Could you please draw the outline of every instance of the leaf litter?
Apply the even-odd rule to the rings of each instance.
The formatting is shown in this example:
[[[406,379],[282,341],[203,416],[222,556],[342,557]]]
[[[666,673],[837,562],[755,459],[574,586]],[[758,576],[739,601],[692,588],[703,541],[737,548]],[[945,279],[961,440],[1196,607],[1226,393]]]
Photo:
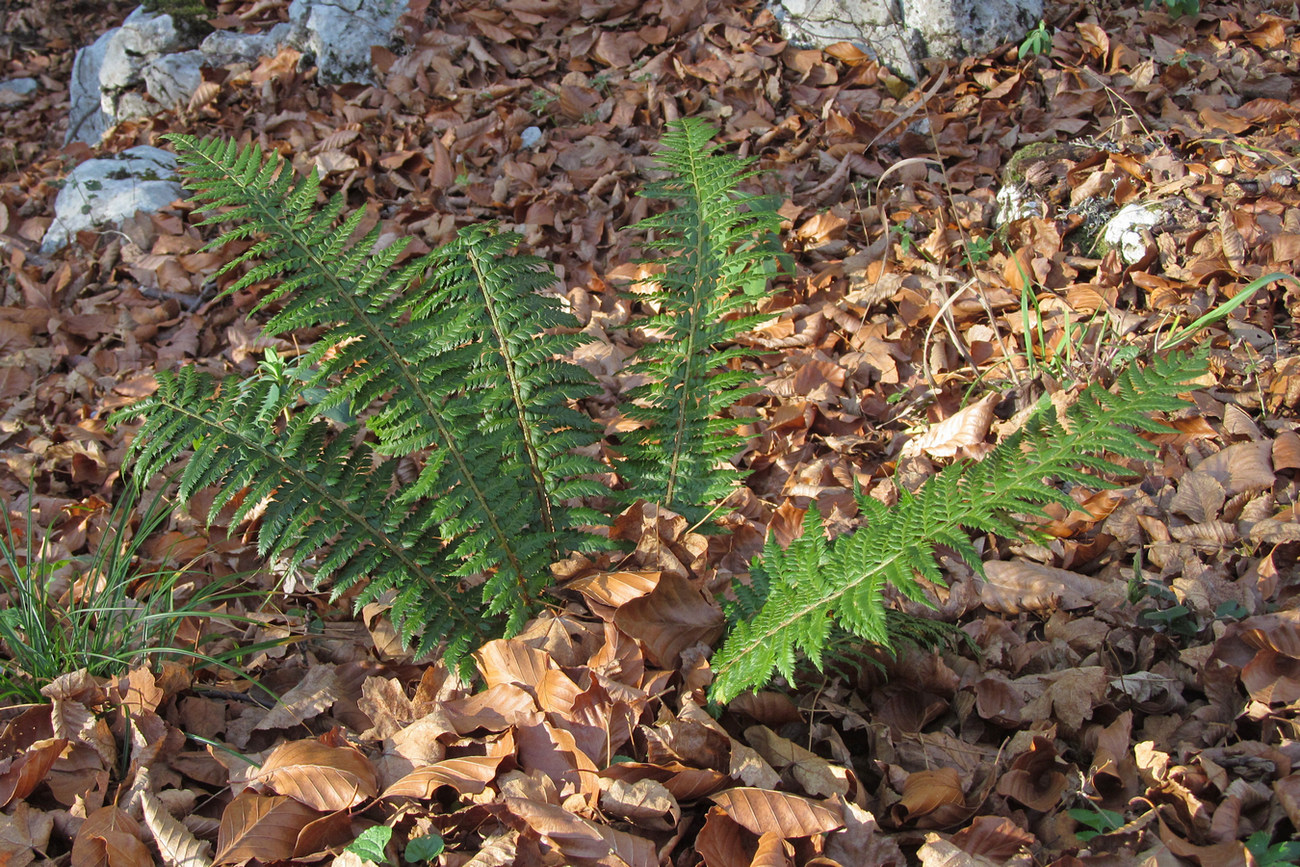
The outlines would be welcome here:
[[[665,120],[703,114],[766,170],[760,183],[781,194],[796,271],[771,303],[772,322],[745,338],[762,354],[763,391],[737,410],[750,477],[711,538],[651,504],[629,508],[611,529],[635,550],[617,563],[574,558],[554,566],[560,602],[517,636],[479,649],[477,686],[403,655],[377,605],[359,616],[257,558],[248,527],[197,523],[206,503],[188,502],[142,556],[217,577],[239,572],[269,596],[246,624],[186,621],[177,637],[211,650],[258,646],[242,659],[244,677],[173,660],[101,683],[72,671],[45,688],[49,705],[0,708],[0,845],[8,862],[213,865],[276,861],[361,863],[343,848],[373,824],[395,827],[394,845],[438,834],[446,865],[1250,864],[1300,830],[1300,637],[1296,590],[1299,367],[1292,349],[1296,285],[1274,281],[1196,334],[1210,349],[1210,372],[1165,436],[1158,464],[1111,490],[1072,487],[1073,510],[1053,506],[1029,540],[980,539],[989,581],[950,561],[933,612],[896,599],[900,608],[957,624],[970,641],[939,650],[844,648],[825,673],[708,709],[708,654],[723,625],[713,597],[742,576],[769,531],[789,541],[814,503],[837,532],[855,526],[855,488],[888,503],[953,459],[976,459],[1044,393],[1057,403],[1233,300],[1250,281],[1291,270],[1300,250],[1300,153],[1294,8],[1206,3],[1196,17],[1116,3],[1052,6],[1049,55],[1020,61],[1013,48],[934,67],[913,88],[846,43],[815,51],[785,43],[763,4],[531,0],[504,4],[412,2],[400,52],[376,50],[377,85],[323,86],[296,52],[210,71],[186,108],[118,125],[98,150],[113,153],[175,131],[253,138],[320,172],[388,236],[414,235],[416,253],[483,219],[521,230],[531,251],[553,262],[569,306],[595,341],[580,358],[607,391],[592,411],[612,433],[634,330],[636,238],[619,230],[647,213],[635,193]],[[37,252],[62,176],[96,150],[62,143],[72,54],[131,6],[32,0],[3,9],[3,74],[41,83],[0,113],[0,250],[7,278],[0,313],[0,489],[13,515],[33,514],[59,556],[83,556],[105,532],[127,431],[105,431],[107,413],[153,390],[153,372],[185,362],[220,372],[253,370],[267,347],[246,317],[259,289],[222,299],[216,271],[233,251],[206,253],[187,204],[92,235],[50,258]],[[216,27],[256,31],[288,17],[285,0],[219,0]],[[1149,217],[1107,232],[1134,205]]]

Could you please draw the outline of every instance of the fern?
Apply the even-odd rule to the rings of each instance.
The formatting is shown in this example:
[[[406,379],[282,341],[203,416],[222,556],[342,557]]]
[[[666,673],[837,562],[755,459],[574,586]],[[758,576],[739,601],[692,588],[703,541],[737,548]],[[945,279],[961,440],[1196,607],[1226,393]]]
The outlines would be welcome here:
[[[835,623],[866,640],[889,647],[892,636],[882,595],[886,581],[917,602],[926,600],[916,575],[941,584],[942,576],[933,556],[936,546],[947,546],[982,574],[980,557],[967,535],[968,529],[1014,537],[1018,532],[1017,515],[1037,513],[1050,501],[1073,507],[1070,497],[1048,483],[1049,478],[1095,485],[1100,481],[1092,473],[1123,472],[1103,454],[1132,458],[1148,458],[1152,446],[1135,431],[1168,429],[1147,417],[1148,412],[1176,410],[1186,404],[1176,396],[1203,368],[1203,356],[1155,359],[1147,369],[1131,368],[1120,377],[1113,394],[1094,384],[1083,391],[1062,425],[1046,400],[1018,433],[1006,439],[979,463],[950,465],[913,495],[904,491],[892,509],[865,495],[858,498],[865,526],[828,542],[816,509],[808,510],[803,535],[783,551],[771,538],[761,558],[754,564],[751,587],[737,587],[737,601],[728,612],[734,626],[711,664],[716,675],[711,698],[724,703],[745,690],[764,686],[776,671],[792,681],[799,654],[806,655],[818,668]]]
[[[363,600],[394,589],[393,617],[427,649],[447,634],[453,656],[481,632],[475,621],[505,615],[505,631],[517,630],[534,608],[556,558],[593,543],[582,528],[593,516],[566,503],[594,491],[598,465],[575,451],[598,441],[597,428],[569,405],[596,392],[594,382],[580,367],[558,361],[576,342],[556,330],[577,324],[539,291],[554,281],[535,257],[509,255],[518,237],[473,226],[447,246],[401,265],[406,238],[377,251],[378,229],[355,239],[364,210],[342,218],[342,194],[318,206],[319,178],[313,173],[297,183],[281,158],[253,146],[170,135],[196,198],[214,214],[205,223],[239,221],[207,247],[260,236],[222,270],[255,263],[227,292],[271,281],[257,308],[282,304],[263,328],[268,336],[311,327],[321,333],[301,365],[316,371],[296,393],[230,381],[218,387],[191,372],[160,376],[159,394],[118,414],[145,419],[128,456],[147,476],[194,446],[184,493],[209,484],[219,486],[221,504],[243,490],[246,506],[269,499],[258,542],[265,553],[296,549],[295,562],[324,547],[318,578],[337,572],[335,596],[363,577],[371,581]],[[389,457],[422,455],[424,464],[415,480],[396,491]],[[331,433],[321,418],[341,407],[363,419],[371,446],[357,429]],[[460,586],[480,580],[482,605],[467,604]],[[326,397],[304,407],[302,395],[322,388]],[[267,425],[279,413],[292,419],[282,431]]]
[[[753,293],[761,295],[778,249],[773,240],[782,220],[769,199],[738,192],[739,183],[752,175],[749,160],[717,152],[712,127],[694,118],[673,123],[663,139],[657,160],[670,176],[645,188],[641,196],[680,202],[669,211],[642,221],[637,227],[652,233],[646,246],[666,257],[650,299],[658,305],[658,313],[637,324],[659,337],[640,350],[630,372],[647,377],[647,384],[629,390],[626,416],[640,426],[622,437],[623,460],[619,472],[626,484],[621,493],[625,500],[649,499],[697,521],[732,491],[740,475],[730,464],[741,443],[734,421],[722,415],[744,396],[755,391],[751,375],[739,367],[748,350],[734,344],[735,338],[768,318],[752,313]]]

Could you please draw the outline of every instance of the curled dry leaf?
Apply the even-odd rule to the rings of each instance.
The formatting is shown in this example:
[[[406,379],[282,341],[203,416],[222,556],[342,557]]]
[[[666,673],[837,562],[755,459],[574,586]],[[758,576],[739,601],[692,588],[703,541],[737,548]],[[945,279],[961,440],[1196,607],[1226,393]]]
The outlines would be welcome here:
[[[250,782],[263,784],[277,793],[290,796],[322,812],[330,812],[349,809],[377,794],[377,779],[373,766],[367,758],[351,746],[332,747],[313,739],[285,743],[273,750],[260,769],[250,776]]]
[[[962,449],[984,443],[992,422],[994,408],[1001,396],[996,393],[989,393],[981,399],[928,429],[924,434],[908,442],[903,451],[903,456],[913,456],[924,452],[934,457],[953,457]]]
[[[891,811],[896,821],[900,824],[930,817],[938,822],[927,823],[931,828],[951,823],[956,816],[966,812],[965,799],[958,771],[954,768],[946,767],[932,770],[917,771],[909,775],[904,783],[902,797]]]
[[[398,780],[382,793],[381,798],[406,797],[422,799],[432,798],[436,789],[448,785],[461,795],[480,793],[495,776],[502,756],[475,756],[470,757],[447,759],[432,765],[418,769]]]
[[[1004,862],[1023,850],[1035,844],[1037,840],[1033,834],[1019,827],[1007,817],[981,816],[974,819],[971,824],[955,833],[952,838],[952,842],[971,855],[986,857],[1000,862]]]
[[[1025,612],[1047,613],[1061,609],[1076,609],[1096,604],[1113,583],[1074,572],[1025,561],[990,561],[983,564],[987,580],[980,585],[981,600],[986,607],[1002,613],[1013,614]]]
[[[1067,780],[1064,771],[1067,767],[1059,760],[1054,744],[1045,738],[1035,735],[1028,750],[1015,758],[1009,771],[1000,777],[995,788],[999,794],[1011,798],[1029,808],[1046,813],[1058,804],[1058,799],[1065,788]]]
[[[68,744],[68,740],[63,738],[53,738],[35,742],[28,746],[22,753],[15,757],[4,772],[0,774],[0,807],[6,806],[16,800],[23,800],[34,791],[37,785],[44,781],[47,775]]]
[[[829,806],[800,796],[763,789],[737,787],[709,796],[731,819],[757,835],[773,830],[785,838],[805,837],[828,832],[843,827],[844,823],[841,809],[835,805]]]

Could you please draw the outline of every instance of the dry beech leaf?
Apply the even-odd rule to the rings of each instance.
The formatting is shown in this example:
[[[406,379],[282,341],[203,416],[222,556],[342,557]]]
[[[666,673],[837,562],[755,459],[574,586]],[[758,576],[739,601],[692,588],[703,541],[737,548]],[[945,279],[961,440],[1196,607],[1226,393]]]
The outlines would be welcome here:
[[[695,843],[696,852],[703,858],[706,867],[731,867],[735,865],[750,865],[757,848],[753,839],[744,828],[732,819],[722,810],[716,806],[709,809]]]
[[[14,758],[9,766],[0,776],[0,807],[6,806],[15,801],[19,801],[29,796],[44,779],[69,742],[66,738],[55,738],[35,742]]]
[[[1026,612],[1050,612],[1060,609],[1076,609],[1095,604],[1112,583],[1071,571],[1018,560],[1014,561],[990,561],[983,564],[987,580],[980,584],[981,602],[992,610],[1008,614]]]
[[[820,798],[828,798],[834,795],[843,798],[847,796],[849,789],[849,782],[843,769],[837,769],[826,760],[791,741],[781,737],[765,726],[752,726],[744,732],[745,739],[765,761],[778,771],[789,774],[799,785],[802,790],[812,796]]]
[[[1009,771],[1001,776],[997,782],[996,791],[1003,796],[1011,798],[1029,808],[1043,812],[1049,811],[1057,802],[1066,785],[1065,765],[1059,761],[1054,745],[1046,738],[1035,736],[1028,750],[1015,758]]]
[[[640,827],[653,831],[664,832],[673,830],[681,820],[681,809],[676,800],[664,785],[652,779],[646,778],[633,782],[619,780],[603,780],[599,804],[602,811],[618,816]]]
[[[473,654],[486,683],[489,688],[501,684],[512,684],[534,688],[541,682],[547,671],[558,668],[549,655],[516,639],[498,639],[488,642]]]
[[[215,101],[220,92],[220,84],[216,82],[208,82],[204,81],[198,86],[192,95],[187,106],[188,111],[193,112]]]
[[[644,644],[651,663],[669,669],[677,668],[682,651],[697,643],[712,645],[720,636],[724,627],[724,618],[721,610],[709,602],[699,590],[686,579],[664,572],[654,592],[623,605],[616,613],[614,622],[620,630]]]
[[[786,842],[779,834],[770,831],[765,833],[760,837],[757,849],[748,867],[793,867],[789,856],[792,852]]]
[[[784,838],[806,837],[835,830],[845,825],[839,807],[831,807],[800,796],[768,790],[742,787],[736,787],[710,796],[711,800],[724,810],[728,816],[751,832],[759,834],[774,830]]]
[[[597,573],[581,577],[567,583],[564,588],[579,592],[591,602],[610,608],[617,608],[633,600],[649,594],[658,585],[661,573],[656,572],[618,571]]]
[[[1300,436],[1293,431],[1284,431],[1276,437],[1273,443],[1271,455],[1274,471],[1300,468]]]
[[[447,759],[432,765],[418,769],[396,781],[383,792],[381,797],[410,797],[420,799],[431,799],[435,791],[442,786],[449,786],[462,795],[480,793],[496,775],[503,757],[475,756],[470,757]]]
[[[952,842],[971,855],[987,857],[1002,862],[1013,857],[1022,850],[1035,844],[1037,840],[1034,835],[1023,829],[1016,826],[1009,818],[994,816],[981,816],[976,818],[966,827],[953,834]]]
[[[276,747],[257,771],[250,776],[250,782],[263,783],[278,794],[291,796],[324,813],[349,809],[377,794],[377,777],[371,762],[352,746],[332,747],[312,739],[290,742]]]
[[[71,864],[75,867],[153,867],[153,856],[141,838],[141,828],[137,822],[116,806],[104,806],[91,813],[78,829],[71,853]]]
[[[199,840],[161,804],[157,796],[148,790],[141,793],[141,805],[145,822],[168,867],[211,867],[212,863],[210,843]]]
[[[962,449],[984,443],[992,422],[994,408],[1001,396],[996,393],[990,393],[980,400],[928,429],[924,434],[908,442],[903,450],[903,456],[913,456],[923,452],[935,457],[953,457]]]
[[[236,797],[223,811],[219,831],[215,864],[239,863],[255,859],[263,863],[290,859],[294,856],[300,834],[311,823],[321,817],[320,813],[295,799],[283,796],[266,796],[247,790]]]
[[[900,822],[914,820],[936,812],[942,808],[955,805],[964,807],[965,798],[956,768],[946,767],[932,770],[917,771],[909,775],[904,783],[902,797],[894,809]]]
[[[922,867],[1004,867],[1006,859],[993,859],[970,854],[950,841],[942,839],[937,833],[931,832],[926,835],[926,842],[917,853],[917,857]]]
[[[1247,442],[1231,445],[1217,453],[1206,458],[1197,465],[1192,473],[1206,473],[1219,482],[1227,496],[1231,497],[1248,490],[1271,487],[1276,479],[1271,464],[1272,443],[1266,441]]]
[[[607,860],[609,855],[615,855],[630,867],[658,867],[659,862],[653,842],[648,839],[590,822],[575,815],[558,806],[521,798],[507,797],[502,800],[507,810],[524,821],[532,831],[551,842],[570,863],[576,866],[617,863]]]

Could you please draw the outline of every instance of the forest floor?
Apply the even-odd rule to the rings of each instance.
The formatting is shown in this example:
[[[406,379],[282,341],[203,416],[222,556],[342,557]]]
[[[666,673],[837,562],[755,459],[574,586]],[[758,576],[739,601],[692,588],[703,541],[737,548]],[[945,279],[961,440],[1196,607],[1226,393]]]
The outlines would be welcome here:
[[[745,571],[768,531],[789,540],[814,502],[836,532],[856,525],[855,487],[889,503],[954,459],[977,458],[1043,394],[1060,403],[1132,359],[1151,359],[1182,328],[1300,257],[1300,29],[1295,2],[1208,3],[1192,18],[1131,2],[1049,3],[1050,51],[1021,59],[1014,44],[989,56],[935,65],[912,87],[845,44],[818,51],[786,44],[762,3],[611,0],[411,3],[405,54],[377,52],[377,86],[324,86],[295,52],[214,72],[189,107],[118,125],[98,148],[64,144],[72,54],[131,11],[125,2],[33,0],[3,4],[0,78],[35,76],[42,88],[0,109],[0,488],[15,522],[47,532],[53,596],[75,594],[96,576],[83,565],[108,525],[130,427],[107,430],[108,414],[153,390],[155,372],[188,362],[219,373],[252,372],[269,347],[294,356],[293,340],[265,341],[246,315],[265,286],[223,296],[236,274],[213,278],[228,253],[200,251],[210,232],[184,202],[43,257],[37,250],[62,179],[75,163],[182,132],[259,142],[320,173],[376,226],[430,248],[483,219],[522,232],[526,249],[553,263],[565,299],[594,341],[578,359],[605,386],[611,416],[625,358],[638,235],[625,229],[648,211],[637,194],[666,121],[690,115],[711,119],[727,149],[757,158],[763,187],[781,197],[795,273],[779,281],[767,325],[751,336],[763,391],[742,408],[748,482],[712,539],[647,507],[618,519],[637,551],[625,560],[567,567],[555,604],[518,637],[484,646],[473,685],[404,656],[377,605],[353,612],[259,560],[246,527],[201,524],[202,501],[182,504],[140,552],[140,566],[190,562],[199,582],[245,570],[259,597],[225,604],[255,625],[186,619],[177,639],[224,631],[216,650],[282,641],[241,658],[242,675],[173,663],[104,681],[71,671],[44,691],[51,703],[0,707],[0,848],[8,865],[286,862],[359,863],[342,848],[373,824],[396,829],[387,852],[428,855],[436,834],[446,865],[1072,865],[1289,863],[1300,820],[1300,580],[1296,283],[1272,282],[1194,335],[1210,365],[1145,474],[1069,491],[1079,507],[1052,512],[1034,541],[979,537],[987,581],[952,559],[929,616],[960,625],[970,644],[853,656],[708,713],[706,644],[719,638],[711,594]],[[219,0],[218,28],[259,30],[287,17],[288,0]],[[1158,206],[1159,220],[1128,237],[1129,259],[1097,238],[1103,221],[1133,202]],[[1010,223],[997,221],[999,191],[1015,186],[1031,205]],[[621,607],[660,592],[699,610]]]

